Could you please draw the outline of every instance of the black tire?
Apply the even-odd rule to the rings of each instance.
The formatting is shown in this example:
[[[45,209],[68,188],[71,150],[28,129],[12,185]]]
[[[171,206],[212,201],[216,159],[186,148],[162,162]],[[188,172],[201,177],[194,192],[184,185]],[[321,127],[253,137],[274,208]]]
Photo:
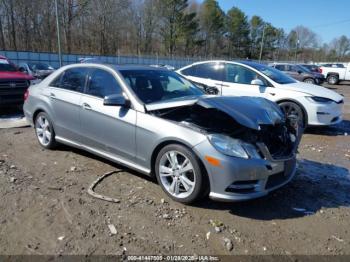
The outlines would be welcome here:
[[[201,167],[200,161],[193,151],[182,145],[176,144],[170,144],[161,149],[157,156],[154,169],[156,174],[157,181],[167,195],[174,200],[181,203],[190,204],[195,202],[203,198],[206,194],[208,185],[205,171]],[[194,172],[190,172],[190,174],[193,178],[194,183],[192,191],[188,196],[184,197],[175,197],[175,192],[171,193],[169,189],[165,186],[164,180],[169,179],[174,183],[174,179],[178,179],[180,181],[178,177],[177,178],[170,175],[165,177],[163,175],[161,180],[160,167],[161,163],[166,155],[172,152],[180,153],[177,158],[179,162],[179,155],[181,158],[181,155],[189,160],[192,165]],[[179,187],[182,185],[182,190],[186,190],[184,185],[179,182]],[[170,180],[168,184],[172,184]],[[170,165],[170,161],[168,160],[168,161]],[[187,194],[187,192],[184,193]]]
[[[327,76],[327,80],[328,84],[334,85],[338,84],[339,80],[339,76],[334,74],[329,75]]]
[[[279,103],[279,105],[286,117],[290,117],[294,116],[297,117],[298,123],[300,125],[304,128],[307,126],[306,117],[302,108],[297,104],[293,102],[289,101],[287,101]]]
[[[307,78],[303,80],[303,82],[311,84],[315,84],[315,80],[312,78]]]
[[[47,113],[43,112],[41,112],[35,117],[34,124],[34,125],[36,136],[40,145],[45,148],[48,149],[54,149],[57,145],[57,143],[55,139],[55,133],[52,122],[50,118]],[[42,134],[43,134],[47,131],[51,134],[49,139],[44,140],[43,136],[47,138],[46,134],[41,137],[41,133],[40,130],[42,130]],[[41,122],[44,118],[45,120],[45,124],[47,120],[47,130],[41,126]]]

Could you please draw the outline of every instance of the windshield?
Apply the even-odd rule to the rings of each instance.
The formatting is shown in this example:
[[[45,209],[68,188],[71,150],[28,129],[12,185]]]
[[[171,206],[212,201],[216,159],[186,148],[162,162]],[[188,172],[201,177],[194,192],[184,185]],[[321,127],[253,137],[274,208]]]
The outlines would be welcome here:
[[[281,71],[271,67],[261,64],[252,64],[254,65],[249,65],[259,71],[263,74],[271,79],[275,82],[279,84],[287,84],[296,83],[296,81],[292,78],[282,72]]]
[[[147,69],[148,70],[120,70],[120,72],[129,86],[130,86],[142,102],[146,104],[168,100],[193,96],[199,96],[203,94],[201,90],[176,73],[171,71],[167,71]]]
[[[14,65],[10,64],[7,60],[3,59],[0,59],[0,71],[16,72],[17,70],[17,69]]]
[[[29,66],[31,70],[51,70],[53,69],[50,65],[43,63],[30,63]]]

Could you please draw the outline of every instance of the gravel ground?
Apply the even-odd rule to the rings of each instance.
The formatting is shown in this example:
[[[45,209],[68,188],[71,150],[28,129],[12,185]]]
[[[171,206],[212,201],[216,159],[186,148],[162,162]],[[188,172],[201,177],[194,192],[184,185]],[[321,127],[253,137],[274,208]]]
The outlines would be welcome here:
[[[140,174],[87,153],[63,146],[54,151],[43,150],[38,144],[31,128],[0,129],[0,254],[183,254],[210,254],[214,255],[235,254],[350,254],[350,146],[350,85],[331,87],[336,91],[345,95],[345,119],[341,125],[329,128],[310,128],[304,136],[299,150],[298,161],[299,166],[297,175],[292,182],[283,188],[263,198],[251,201],[238,203],[219,203],[207,199],[194,206],[187,206],[171,201],[153,180]],[[116,174],[110,176],[97,186],[96,191],[119,199],[121,203],[110,203],[93,198],[87,194],[88,187],[99,175],[112,170],[120,171]]]

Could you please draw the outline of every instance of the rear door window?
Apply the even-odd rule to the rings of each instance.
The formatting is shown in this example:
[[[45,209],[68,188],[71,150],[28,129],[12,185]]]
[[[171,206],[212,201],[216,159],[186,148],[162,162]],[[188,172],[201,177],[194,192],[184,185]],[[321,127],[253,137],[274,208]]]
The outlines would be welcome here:
[[[222,63],[218,63],[212,62],[214,63],[206,63],[195,65],[192,68],[192,74],[190,75],[197,77],[208,79],[217,80],[222,81],[224,76],[224,66]]]
[[[89,69],[87,68],[70,68],[72,69],[68,69],[55,78],[50,84],[50,86],[64,89],[77,92],[83,92],[85,87],[86,80]]]

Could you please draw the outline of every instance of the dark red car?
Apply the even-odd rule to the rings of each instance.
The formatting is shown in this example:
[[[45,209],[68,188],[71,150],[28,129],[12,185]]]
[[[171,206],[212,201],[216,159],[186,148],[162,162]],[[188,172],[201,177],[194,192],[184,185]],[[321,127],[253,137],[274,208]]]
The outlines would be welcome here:
[[[23,104],[24,100],[24,94],[30,85],[30,81],[35,79],[31,76],[26,74],[19,71],[18,68],[5,57],[0,55],[0,107],[5,106],[19,105]]]

